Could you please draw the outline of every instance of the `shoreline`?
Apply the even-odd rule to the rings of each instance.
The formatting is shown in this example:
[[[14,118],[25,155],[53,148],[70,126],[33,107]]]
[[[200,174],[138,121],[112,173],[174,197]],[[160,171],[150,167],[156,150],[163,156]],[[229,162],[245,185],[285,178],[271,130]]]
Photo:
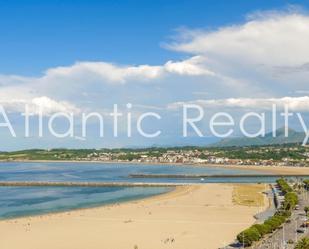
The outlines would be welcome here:
[[[173,192],[181,192],[183,187],[188,187],[191,185],[181,185],[177,186],[161,186],[159,187],[166,188],[171,188],[171,189],[165,192],[157,194],[155,194],[143,197],[135,198],[127,200],[119,201],[111,203],[99,203],[95,204],[92,206],[79,207],[73,208],[69,208],[65,210],[53,211],[48,211],[44,213],[33,214],[29,215],[24,215],[13,217],[6,217],[0,218],[0,223],[3,222],[13,220],[13,221],[18,220],[30,218],[31,219],[32,218],[44,216],[51,216],[55,215],[55,216],[68,213],[83,211],[95,209],[98,209],[106,207],[112,207],[120,205],[127,203],[141,201],[146,200],[150,200],[158,198],[162,196],[167,195],[167,197]],[[192,187],[197,186],[199,185],[192,185]]]
[[[203,167],[218,168],[231,169],[248,170],[252,170],[267,173],[272,173],[280,175],[280,173],[285,174],[297,175],[301,176],[309,174],[309,167],[289,166],[268,166],[246,165],[236,165],[214,164],[207,164],[203,163],[199,164],[189,163],[176,163],[144,162],[140,162],[108,161],[103,161],[89,160],[85,161],[73,160],[11,160],[13,161],[7,160],[0,160],[0,163],[79,163],[83,164],[84,163],[107,164],[133,164],[137,166],[141,166],[142,167],[148,165],[163,165],[177,167],[182,167],[186,166],[195,167]]]
[[[202,248],[207,230],[211,235],[207,241],[209,249],[214,249],[229,243],[233,240],[238,232],[255,222],[254,215],[268,208],[268,203],[264,203],[263,207],[247,207],[233,203],[232,198],[233,184],[206,184],[204,185],[191,185],[177,187],[168,192],[140,199],[94,207],[78,209],[69,211],[32,216],[0,220],[0,231],[5,240],[0,242],[0,246],[5,249],[30,248],[43,248],[50,249],[54,248],[81,249],[93,242],[93,248],[132,248],[136,245],[140,248],[179,248],[184,249],[189,247]],[[13,237],[18,237],[19,241],[14,241]],[[120,231],[121,237],[117,237]],[[80,236],[76,242],[76,236]],[[100,230],[99,234],[94,232]]]

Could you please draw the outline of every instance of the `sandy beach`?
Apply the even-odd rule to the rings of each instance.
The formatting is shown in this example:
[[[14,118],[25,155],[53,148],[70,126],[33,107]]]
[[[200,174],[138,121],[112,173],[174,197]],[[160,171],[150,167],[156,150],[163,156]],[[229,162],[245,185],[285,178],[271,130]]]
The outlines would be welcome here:
[[[210,165],[206,164],[208,165],[203,165],[203,166],[219,168],[237,169],[246,170],[251,170],[259,172],[272,174],[279,175],[298,175],[300,176],[305,175],[309,175],[309,167],[305,167],[287,166],[264,166],[244,165]]]
[[[203,167],[224,168],[229,169],[252,170],[259,172],[280,175],[280,174],[287,175],[298,175],[300,176],[305,175],[309,175],[309,167],[289,166],[270,166],[248,165],[238,165],[212,164],[206,163],[208,164],[203,164],[181,163],[163,163],[153,162],[155,163],[149,162],[135,162],[113,161],[96,161],[88,160],[84,161],[64,160],[16,160],[12,161],[0,160],[0,162],[5,162],[38,163],[81,163],[81,164],[85,163],[108,164],[131,164],[138,165],[142,167],[145,165],[168,165],[172,167],[180,167],[184,166]]]
[[[177,187],[173,192],[141,200],[89,209],[53,214],[0,221],[0,232],[1,236],[0,249],[94,249],[149,249],[172,248],[186,249],[190,248],[199,249],[216,249],[233,241],[238,232],[255,222],[254,215],[263,210],[268,206],[267,198],[260,193],[267,185],[248,184],[258,197],[262,198],[262,203],[255,203],[250,200],[245,200],[249,205],[242,204],[238,199],[257,199],[251,192],[247,197],[244,191],[244,185],[218,184],[207,184],[200,186],[189,186]],[[235,201],[233,196],[238,193],[244,193]],[[234,191],[240,187],[242,191]]]

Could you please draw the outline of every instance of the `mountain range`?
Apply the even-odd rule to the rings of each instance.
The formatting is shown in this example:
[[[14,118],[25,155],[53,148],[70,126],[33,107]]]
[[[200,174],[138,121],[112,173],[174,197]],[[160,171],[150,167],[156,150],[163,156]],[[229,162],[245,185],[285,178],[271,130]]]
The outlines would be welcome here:
[[[289,128],[288,131],[288,135],[286,138],[285,133],[285,129],[284,127],[279,129],[276,131],[276,135],[274,138],[272,132],[265,134],[265,136],[261,136],[253,138],[243,137],[224,138],[218,142],[211,144],[211,147],[233,147],[250,146],[271,145],[291,144],[294,143],[302,143],[305,137],[305,133],[303,132],[299,132]]]

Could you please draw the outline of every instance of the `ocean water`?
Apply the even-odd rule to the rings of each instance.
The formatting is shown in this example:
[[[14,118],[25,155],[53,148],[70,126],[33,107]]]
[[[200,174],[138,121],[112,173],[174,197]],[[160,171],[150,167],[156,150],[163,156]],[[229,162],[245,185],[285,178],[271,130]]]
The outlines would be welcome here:
[[[126,164],[80,163],[73,162],[69,163],[58,162],[54,163],[20,163],[15,162],[13,163],[0,163],[0,181],[40,181],[101,182],[172,182],[176,183],[185,182],[185,183],[196,182],[202,183],[211,182],[274,182],[276,177],[242,178],[231,178],[187,179],[140,179],[129,178],[129,174],[235,174],[250,174],[261,173],[247,170],[191,166],[155,165]],[[107,204],[115,203],[142,198],[167,192],[173,189],[168,187],[100,187],[96,188],[92,187],[0,187],[0,219],[62,211],[80,208],[91,207]]]
[[[109,204],[138,199],[151,196],[156,195],[170,191],[173,188],[159,187],[148,188],[140,187],[125,188],[123,187],[104,187],[102,188],[82,187],[6,187],[0,187],[0,219],[11,218],[23,216],[43,214],[53,212],[57,212],[89,207],[95,207],[100,205]]]
[[[200,182],[200,179],[150,179],[144,178],[135,179],[128,176],[131,174],[217,174],[262,174],[260,172],[237,169],[220,168],[212,167],[192,166],[186,165],[182,166],[176,165],[153,165],[149,164],[145,165],[140,164],[104,163],[99,163],[55,162],[47,163],[43,162],[31,163],[25,163],[16,162],[12,163],[0,163],[0,181],[67,181],[76,182],[80,181],[95,182],[160,182]],[[227,179],[218,177],[213,179],[206,179],[206,181],[223,182],[241,181],[246,181],[246,179],[240,178]],[[260,180],[262,179],[250,179],[250,181]]]

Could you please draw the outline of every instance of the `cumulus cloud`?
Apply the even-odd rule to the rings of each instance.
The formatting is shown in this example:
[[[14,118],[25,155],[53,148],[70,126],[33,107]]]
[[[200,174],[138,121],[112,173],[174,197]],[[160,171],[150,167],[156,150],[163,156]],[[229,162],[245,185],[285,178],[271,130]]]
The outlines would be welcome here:
[[[309,56],[309,16],[299,12],[262,12],[257,15],[253,15],[242,24],[221,27],[215,30],[188,30],[181,33],[184,39],[180,39],[168,45],[170,49],[186,53],[186,59],[180,60],[169,60],[165,63],[157,65],[146,64],[138,65],[124,65],[101,61],[93,62],[89,61],[79,62],[66,66],[61,66],[48,69],[41,75],[34,77],[25,77],[17,75],[0,75],[0,103],[4,103],[14,109],[18,109],[19,103],[29,103],[35,106],[44,106],[51,111],[68,109],[74,112],[82,109],[86,105],[94,110],[102,108],[103,104],[120,103],[126,101],[136,102],[144,106],[156,107],[156,105],[163,106],[181,99],[193,99],[198,95],[206,92],[211,94],[206,96],[214,100],[208,100],[204,103],[219,107],[224,107],[228,106],[238,108],[265,106],[276,101],[280,103],[287,102],[292,106],[299,108],[306,105],[306,99],[296,99],[292,97],[280,97],[295,93],[295,89],[301,89],[304,96],[309,89],[307,79]],[[282,73],[285,77],[277,78],[273,77],[272,70]],[[245,98],[254,95],[256,99]]]
[[[220,89],[225,88],[231,96],[239,97],[243,97],[254,92],[256,97],[286,96],[287,94],[295,91],[295,89],[309,90],[308,80],[309,48],[309,15],[296,9],[285,11],[277,11],[259,12],[248,16],[243,23],[239,24],[222,26],[215,29],[183,29],[179,31],[179,36],[164,47],[175,51],[189,54],[193,57],[204,58],[203,62],[199,64],[199,67],[213,72],[222,83],[218,84],[216,89],[211,89],[212,92],[217,92],[221,94]]]
[[[171,60],[162,65],[141,65],[133,66],[117,65],[105,62],[78,62],[73,65],[64,67],[59,67],[48,69],[43,79],[47,80],[64,79],[74,79],[80,81],[89,81],[93,80],[111,84],[124,83],[131,81],[147,81],[159,78],[167,74],[186,75],[192,76],[205,75],[213,76],[216,74],[205,67],[205,59],[201,56],[193,56],[195,57],[180,61],[173,61]]]
[[[176,41],[168,45],[169,48],[178,51],[199,55],[203,54],[215,58],[224,58],[228,61],[243,61],[257,64],[276,65],[301,65],[308,62],[309,54],[309,28],[309,17],[301,13],[293,12],[260,12],[259,15],[252,15],[246,23],[239,25],[226,26],[213,31],[193,30],[184,31],[182,35],[185,39],[184,40]]]
[[[214,76],[215,74],[203,67],[204,58],[197,56],[181,61],[170,61],[161,65],[139,65],[135,66],[127,65],[117,65],[105,62],[79,62],[72,65],[52,68],[46,70],[42,76],[34,77],[26,77],[15,75],[0,75],[0,104],[9,107],[9,110],[21,111],[21,105],[28,104],[37,112],[36,108],[42,106],[47,113],[58,111],[76,112],[84,107],[76,107],[80,104],[91,103],[94,110],[99,109],[101,98],[99,95],[96,99],[91,98],[101,92],[106,95],[105,91],[114,91],[107,95],[109,100],[114,99],[114,103],[121,103],[121,99],[119,99],[119,87],[123,89],[130,88],[132,84],[135,88],[139,83],[150,82],[152,83],[149,85],[162,84],[162,79],[166,76],[202,76]],[[134,92],[138,98],[138,92]],[[84,93],[87,89],[87,94]]]
[[[162,67],[160,66],[141,65],[137,66],[118,66],[111,63],[101,62],[78,62],[73,65],[64,67],[60,67],[52,68],[46,71],[46,75],[42,78],[48,80],[53,79],[57,79],[61,78],[66,79],[75,79],[79,81],[83,80],[85,81],[89,81],[93,80],[108,83],[124,83],[130,80],[139,80],[143,81],[160,77],[162,75],[163,71]]]
[[[206,69],[205,62],[205,58],[201,56],[195,56],[187,60],[173,62],[175,61],[168,61],[164,66],[165,70],[168,72],[177,74],[182,75],[196,75],[194,76],[204,75],[215,76],[216,74],[207,68]]]
[[[166,107],[171,110],[180,108],[186,104],[193,104],[198,105],[202,107],[210,109],[211,108],[215,109],[232,108],[241,109],[264,110],[271,110],[274,104],[278,109],[282,109],[286,106],[292,111],[302,111],[309,112],[309,96],[303,96],[301,97],[293,97],[271,98],[233,98],[221,99],[201,100],[197,100],[185,102],[176,102],[170,104]]]
[[[94,83],[102,86],[107,85],[115,86],[119,85],[132,84],[136,85],[144,82],[161,83],[163,78],[166,76],[217,76],[214,72],[205,67],[205,58],[201,56],[195,56],[188,59],[177,61],[173,61],[171,60],[161,65],[138,65],[134,66],[130,65],[118,65],[106,62],[78,62],[72,65],[56,67],[47,69],[42,76],[34,77],[27,77],[16,75],[0,75],[0,86],[1,90],[0,95],[10,95],[15,92],[24,95],[29,93],[34,94],[37,92],[37,96],[41,96],[40,91],[44,93],[43,95],[47,94],[51,91],[55,90],[59,93],[59,88],[60,86],[62,91],[68,91],[72,88],[76,88],[78,85],[82,85],[86,86]],[[86,91],[91,91],[91,88]],[[16,91],[18,87],[19,91]]]
[[[57,112],[72,113],[76,114],[80,112],[81,110],[72,104],[68,102],[64,101],[57,101],[48,97],[44,96],[40,96],[42,97],[27,98],[29,99],[19,98],[14,98],[3,100],[5,99],[0,99],[0,105],[4,107],[6,111],[11,112],[18,112],[22,113],[25,112],[27,106],[29,113],[37,114],[42,113],[42,115],[49,115]]]
[[[79,62],[69,66],[64,66],[47,69],[42,76],[34,77],[27,77],[16,75],[0,75],[0,103],[10,107],[10,110],[20,110],[20,105],[26,103],[32,105],[34,109],[38,106],[44,106],[47,112],[51,112],[55,110],[60,111],[66,109],[75,112],[79,109],[84,109],[75,106],[91,103],[94,110],[99,109],[100,92],[110,99],[116,99],[118,104],[122,102],[123,98],[119,96],[119,87],[124,88],[130,88],[133,84],[133,88],[140,84],[147,83],[151,89],[152,85],[162,84],[162,80],[168,76],[180,77],[185,76],[191,77],[200,76],[208,76],[212,77],[216,75],[205,67],[204,63],[205,59],[199,55],[194,57],[180,61],[170,61],[161,65],[139,65],[135,66],[129,65],[116,65],[112,63],[102,62]],[[136,96],[130,96],[138,99],[140,93],[133,91]],[[110,91],[110,94],[106,95],[105,91]]]

